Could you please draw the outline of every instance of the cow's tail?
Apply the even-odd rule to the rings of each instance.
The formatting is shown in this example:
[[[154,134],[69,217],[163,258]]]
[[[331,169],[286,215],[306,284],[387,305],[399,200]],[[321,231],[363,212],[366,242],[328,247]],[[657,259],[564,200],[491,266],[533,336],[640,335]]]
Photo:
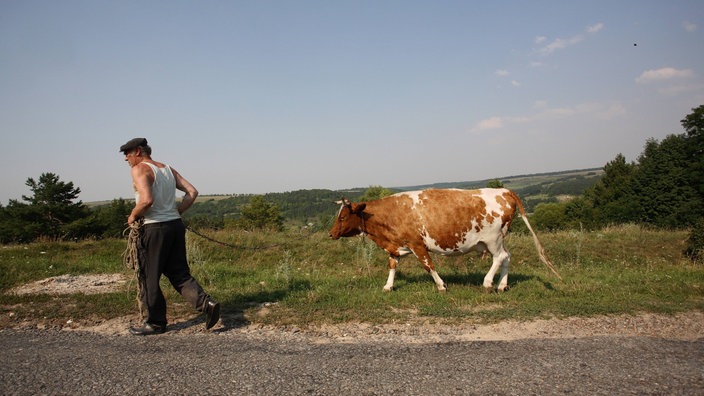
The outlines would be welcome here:
[[[562,281],[562,277],[557,273],[552,263],[547,257],[545,251],[536,234],[532,228],[528,220],[524,209],[521,201],[515,193],[513,193],[515,198],[520,215],[525,224],[532,235],[534,243],[538,252],[541,261]]]

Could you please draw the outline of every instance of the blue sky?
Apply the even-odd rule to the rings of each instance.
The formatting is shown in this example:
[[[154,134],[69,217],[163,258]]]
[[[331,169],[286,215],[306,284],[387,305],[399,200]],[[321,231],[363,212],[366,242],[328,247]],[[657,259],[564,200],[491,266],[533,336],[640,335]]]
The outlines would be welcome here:
[[[146,137],[153,147],[153,158],[173,165],[204,194],[261,193],[317,188],[334,189],[380,185],[387,187],[485,179],[522,174],[600,167],[620,153],[635,161],[647,139],[682,133],[680,120],[704,102],[704,3],[700,1],[320,1],[68,1],[0,0],[0,204],[31,194],[24,182],[49,171],[80,188],[83,202],[133,197],[129,170],[117,148],[132,137]]]

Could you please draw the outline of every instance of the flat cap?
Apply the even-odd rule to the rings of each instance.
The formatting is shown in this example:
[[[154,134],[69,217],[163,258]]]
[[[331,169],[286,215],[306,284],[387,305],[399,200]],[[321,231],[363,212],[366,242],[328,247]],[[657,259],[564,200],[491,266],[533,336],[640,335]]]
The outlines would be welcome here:
[[[146,138],[133,138],[126,143],[121,146],[119,151],[121,152],[125,152],[141,146],[145,146],[148,144]]]

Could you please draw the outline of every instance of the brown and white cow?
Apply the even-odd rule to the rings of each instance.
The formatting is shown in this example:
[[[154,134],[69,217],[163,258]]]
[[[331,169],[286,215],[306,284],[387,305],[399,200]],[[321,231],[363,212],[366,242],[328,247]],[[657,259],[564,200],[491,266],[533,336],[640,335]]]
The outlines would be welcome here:
[[[433,189],[400,193],[377,200],[359,203],[353,203],[343,198],[337,219],[329,234],[332,239],[361,235],[366,235],[389,254],[389,275],[384,290],[389,292],[393,287],[396,267],[401,256],[413,253],[433,278],[439,291],[446,291],[445,284],[437,273],[429,252],[445,255],[465,254],[471,251],[490,252],[493,257],[493,263],[483,282],[483,286],[488,289],[493,288],[493,278],[500,266],[501,272],[497,289],[502,292],[507,288],[510,253],[505,248],[504,240],[517,209],[532,235],[540,258],[557,277],[561,279],[546,256],[543,248],[527,219],[521,202],[515,193],[507,189],[495,189],[488,188],[473,190],[447,189]]]

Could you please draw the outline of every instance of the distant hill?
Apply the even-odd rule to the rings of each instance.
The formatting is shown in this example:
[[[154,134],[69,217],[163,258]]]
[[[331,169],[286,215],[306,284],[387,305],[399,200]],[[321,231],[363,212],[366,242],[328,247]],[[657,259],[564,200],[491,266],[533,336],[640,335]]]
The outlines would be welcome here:
[[[505,187],[514,191],[521,197],[527,210],[531,212],[538,203],[555,202],[580,195],[588,188],[598,181],[604,172],[602,168],[591,168],[589,169],[571,170],[555,172],[519,175],[473,181],[436,183],[432,184],[399,187],[391,188],[396,191],[408,191],[432,188],[451,188],[470,189],[486,187],[488,183],[494,180],[500,180]]]
[[[504,186],[515,191],[523,201],[527,211],[532,211],[537,204],[545,202],[555,202],[580,195],[588,188],[598,181],[603,172],[601,168],[588,169],[512,176],[499,178]],[[344,196],[354,201],[359,199],[369,186],[337,190],[318,189],[314,190],[300,190],[288,192],[263,194],[266,201],[277,204],[287,221],[320,223],[322,219],[329,218],[336,208],[333,202]],[[253,194],[238,194],[236,195],[208,195],[200,196],[192,208],[185,215],[186,219],[217,219],[216,223],[230,216],[239,217],[240,208],[248,204]],[[382,186],[393,191],[398,192],[434,188],[452,188],[471,189],[485,187],[492,179],[475,181],[447,182],[422,185],[394,187]]]
[[[572,180],[590,179],[600,177],[603,172],[603,168],[590,168],[592,169],[572,170],[544,173],[530,174],[511,176],[473,181],[453,182],[447,182],[419,185],[399,187],[390,187],[392,190],[405,191],[419,190],[431,188],[454,188],[469,189],[486,187],[487,183],[494,180],[499,180],[508,188],[516,190],[531,186],[558,183],[563,183]]]
[[[497,178],[506,187],[516,192],[523,201],[527,211],[531,212],[540,203],[561,201],[581,194],[599,180],[604,171],[601,167],[588,169],[510,176]],[[328,218],[336,210],[333,202],[344,196],[354,201],[359,199],[370,186],[336,190],[319,189],[311,190],[300,190],[288,192],[263,194],[266,201],[277,204],[287,221],[306,222]],[[200,195],[193,207],[184,215],[185,219],[207,219],[207,223],[221,224],[224,219],[230,216],[239,217],[240,208],[248,204],[253,194],[238,194],[232,195],[221,194],[217,195]],[[492,179],[471,181],[447,182],[408,186],[384,187],[396,192],[400,192],[433,188],[449,188],[472,189],[485,187]],[[109,201],[85,203],[92,208],[103,205],[110,205]]]

